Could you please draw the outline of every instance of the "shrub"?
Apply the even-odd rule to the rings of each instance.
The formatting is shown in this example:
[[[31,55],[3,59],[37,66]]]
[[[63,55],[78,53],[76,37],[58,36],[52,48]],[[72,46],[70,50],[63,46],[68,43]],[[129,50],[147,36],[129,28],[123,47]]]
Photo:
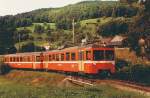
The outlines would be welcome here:
[[[119,70],[123,68],[124,67],[129,66],[129,62],[125,60],[121,59],[117,59],[116,62],[116,69]]]
[[[113,78],[118,79],[120,79],[130,81],[139,83],[150,86],[150,76],[149,78],[150,72],[150,66],[146,65],[136,64],[138,65],[133,65],[127,66],[122,69],[117,71],[115,75],[114,74]]]

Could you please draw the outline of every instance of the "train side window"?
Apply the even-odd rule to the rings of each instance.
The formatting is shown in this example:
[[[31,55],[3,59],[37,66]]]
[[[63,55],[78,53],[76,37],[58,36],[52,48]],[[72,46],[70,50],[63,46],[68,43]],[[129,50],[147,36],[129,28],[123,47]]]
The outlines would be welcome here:
[[[27,58],[28,63],[29,62],[31,61],[31,60],[29,56]]]
[[[4,61],[7,62],[7,58],[4,58]]]
[[[19,62],[19,57],[16,57],[16,61]]]
[[[61,54],[61,61],[64,61],[64,54]]]
[[[10,57],[10,62],[12,62],[12,57]]]
[[[13,57],[13,62],[15,62],[15,57]]]
[[[59,54],[56,54],[56,61],[59,61]]]
[[[70,53],[68,51],[66,54],[66,61],[69,61],[70,59]]]
[[[20,57],[20,62],[24,61],[23,60],[23,57]]]
[[[55,61],[56,57],[54,53],[53,56],[53,61]]]
[[[24,56],[23,59],[24,63],[26,60]]]
[[[93,59],[96,61],[104,60],[104,50],[94,50],[93,53]]]
[[[36,62],[40,62],[40,56],[36,56]]]
[[[91,51],[86,51],[86,60],[91,60]]]
[[[80,52],[79,53],[79,58],[78,56],[79,60],[84,60],[84,52],[82,51]]]
[[[27,57],[25,55],[23,58],[24,63],[25,62],[27,62]]]
[[[52,59],[52,55],[49,55],[49,61],[53,60]]]
[[[55,61],[55,54],[52,55],[52,60]]]
[[[76,58],[75,59],[76,55],[75,53],[71,53],[71,60],[73,60],[73,62]]]

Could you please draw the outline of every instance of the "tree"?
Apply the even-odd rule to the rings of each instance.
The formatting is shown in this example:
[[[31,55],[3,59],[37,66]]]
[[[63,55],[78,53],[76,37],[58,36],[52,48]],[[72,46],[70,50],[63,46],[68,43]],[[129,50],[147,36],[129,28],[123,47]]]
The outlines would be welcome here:
[[[22,46],[21,48],[21,52],[32,52],[41,51],[45,51],[45,48],[43,47],[35,46],[35,44],[31,42],[32,43],[27,43],[27,44]]]
[[[15,28],[11,28],[9,27],[6,29],[0,28],[0,46],[1,50],[0,48],[0,53],[3,54],[7,53],[9,51],[6,49],[10,49],[9,48],[14,46],[13,36],[14,34]]]
[[[99,34],[103,36],[114,36],[120,34],[125,34],[128,30],[128,23],[124,20],[120,20],[122,19],[118,20],[113,20],[110,22],[103,25],[99,26],[98,31]]]
[[[24,19],[19,19],[15,21],[15,25],[18,27],[23,27],[32,25],[32,20],[28,18],[22,18]]]
[[[19,42],[20,40],[20,42],[25,41],[30,39],[29,33],[33,32],[32,31],[28,29],[24,28],[25,29],[17,30],[14,34],[14,40],[15,42]]]
[[[73,28],[72,27],[72,20],[66,19],[62,19],[64,20],[58,20],[56,23],[56,27],[59,29],[64,29],[65,30]]]
[[[44,33],[44,27],[40,25],[35,25],[34,30],[34,32],[40,34]]]

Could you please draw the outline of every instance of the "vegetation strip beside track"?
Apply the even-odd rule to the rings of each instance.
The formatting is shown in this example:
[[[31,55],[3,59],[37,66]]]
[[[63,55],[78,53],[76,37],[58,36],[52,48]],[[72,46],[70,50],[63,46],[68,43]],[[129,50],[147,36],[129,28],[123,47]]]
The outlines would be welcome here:
[[[114,86],[108,85],[98,84],[95,86],[86,86],[88,85],[82,86],[78,86],[69,82],[67,85],[62,85],[65,84],[65,83],[61,82],[67,77],[65,75],[49,72],[44,72],[30,71],[16,70],[12,70],[10,73],[0,76],[0,92],[2,92],[4,93],[0,93],[0,96],[4,98],[24,98],[25,95],[26,97],[27,98],[149,98],[144,95],[143,94],[134,92],[122,90],[112,87]],[[59,85],[61,83],[63,84],[61,85]]]
[[[132,91],[140,93],[145,95],[150,96],[150,87],[147,87],[138,85],[131,83],[130,83],[127,81],[113,80],[97,80],[97,83],[103,83],[111,85],[116,88],[124,90]]]
[[[118,89],[132,91],[137,92],[143,94],[147,96],[150,96],[150,87],[141,86],[141,85],[131,82],[119,80],[104,80],[92,79],[88,79],[77,77],[69,76],[65,78],[64,81],[69,81],[74,84],[81,86],[86,86],[84,85],[91,86],[95,86],[101,84],[107,84],[112,86]]]

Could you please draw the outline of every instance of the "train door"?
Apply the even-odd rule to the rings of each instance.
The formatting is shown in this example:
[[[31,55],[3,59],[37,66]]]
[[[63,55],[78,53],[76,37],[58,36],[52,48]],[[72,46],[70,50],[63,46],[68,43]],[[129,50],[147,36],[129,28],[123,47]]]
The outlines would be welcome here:
[[[84,60],[83,62],[84,58],[84,51],[82,50],[80,51],[79,52],[78,57],[79,55],[78,59],[79,57],[79,70],[80,72],[84,72]]]
[[[33,63],[33,69],[43,70],[41,69],[43,69],[43,65],[44,57],[43,53],[39,53],[41,54],[35,55],[35,63]]]
[[[44,71],[48,71],[48,67],[49,55],[46,54],[44,55],[45,59],[44,57],[44,62],[43,65],[44,63],[43,68],[46,70]]]
[[[40,53],[40,69],[43,69],[44,64],[43,66],[44,57],[43,53]]]
[[[33,60],[32,58],[33,65],[33,69],[36,69],[36,57],[37,56],[33,55],[32,56]]]

